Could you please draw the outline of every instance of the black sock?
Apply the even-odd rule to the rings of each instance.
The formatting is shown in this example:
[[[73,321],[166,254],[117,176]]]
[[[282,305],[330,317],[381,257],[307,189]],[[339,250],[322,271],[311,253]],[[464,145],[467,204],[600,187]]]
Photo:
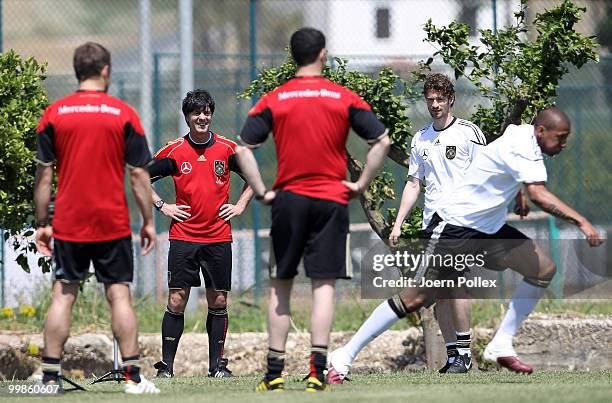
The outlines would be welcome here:
[[[267,356],[267,372],[265,377],[266,381],[270,381],[277,378],[282,376],[282,372],[284,368],[285,360],[285,352],[269,348]]]
[[[466,355],[471,358],[470,343],[471,345],[471,331],[465,332],[456,332],[458,354],[462,355]]]
[[[206,323],[206,327],[209,339],[209,369],[210,371],[216,368],[218,360],[223,358],[224,350],[224,345],[226,337],[228,325],[228,315],[226,307],[217,309],[213,308],[209,308]]]
[[[448,362],[452,361],[450,359],[452,356],[453,358],[457,356],[458,352],[457,351],[457,345],[458,344],[450,342],[452,343],[446,343],[447,360]]]
[[[140,371],[140,367],[139,354],[134,356],[126,357],[122,359],[122,369],[125,374],[126,381],[132,381],[137,383],[141,383]]]
[[[43,356],[42,359],[42,364],[43,376],[42,380],[43,384],[51,381],[56,382],[58,381],[61,370],[60,358],[56,358]]]
[[[325,382],[324,371],[326,369],[327,359],[327,346],[317,346],[313,345],[311,349],[310,362],[310,377],[316,377],[320,382]]]
[[[181,336],[183,332],[184,324],[184,317],[183,313],[175,313],[167,309],[162,320],[162,360],[167,364],[170,371],[173,372],[173,363]]]

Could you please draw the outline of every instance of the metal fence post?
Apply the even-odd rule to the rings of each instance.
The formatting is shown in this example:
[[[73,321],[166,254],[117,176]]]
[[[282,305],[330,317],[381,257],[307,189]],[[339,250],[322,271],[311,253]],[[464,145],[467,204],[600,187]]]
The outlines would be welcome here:
[[[5,266],[6,268],[5,261],[5,238],[4,240],[5,233],[4,229],[0,229],[0,306],[4,307],[5,303]]]
[[[261,263],[260,259],[261,251],[261,243],[258,235],[260,223],[260,211],[261,207],[260,203],[257,202],[253,204],[253,228],[255,256],[255,302],[258,303],[262,292],[261,275]],[[256,15],[256,0],[249,0],[249,18],[250,28],[249,32],[250,46],[250,74],[251,82],[257,78],[256,64],[257,60]],[[260,156],[259,150],[255,150],[254,154],[259,166],[260,163]],[[251,101],[254,106],[257,100],[257,99],[252,97]]]

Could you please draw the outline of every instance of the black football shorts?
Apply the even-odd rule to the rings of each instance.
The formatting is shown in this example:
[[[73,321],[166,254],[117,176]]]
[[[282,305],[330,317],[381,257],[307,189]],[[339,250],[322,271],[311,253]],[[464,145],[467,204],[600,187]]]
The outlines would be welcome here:
[[[130,283],[133,279],[133,249],[131,236],[120,239],[100,242],[73,242],[54,239],[54,245],[53,249],[55,264],[54,279],[68,283],[78,283],[85,279],[92,261],[98,282],[105,284],[122,283]]]
[[[168,287],[172,289],[196,287],[201,287],[200,270],[204,278],[206,288],[211,288],[217,291],[230,291],[232,274],[232,255],[231,242],[209,243],[199,243],[177,240],[170,240],[170,245],[168,259]]]
[[[306,276],[310,278],[325,279],[339,278],[348,279],[352,277],[352,267],[348,251],[349,243],[349,227],[348,206],[336,202],[299,195],[289,191],[279,191],[272,205],[272,211],[270,271],[271,278],[284,279],[292,279],[297,275],[299,262],[303,258]]]

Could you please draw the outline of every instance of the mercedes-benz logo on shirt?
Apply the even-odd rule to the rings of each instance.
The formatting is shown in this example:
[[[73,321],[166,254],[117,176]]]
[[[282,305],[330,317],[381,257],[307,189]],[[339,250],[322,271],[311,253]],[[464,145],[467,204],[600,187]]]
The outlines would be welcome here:
[[[423,160],[427,160],[428,158],[428,151],[426,148],[424,151],[423,149],[422,156]]]
[[[192,165],[188,162],[184,162],[181,164],[180,171],[184,174],[188,174],[190,173],[192,169]]]

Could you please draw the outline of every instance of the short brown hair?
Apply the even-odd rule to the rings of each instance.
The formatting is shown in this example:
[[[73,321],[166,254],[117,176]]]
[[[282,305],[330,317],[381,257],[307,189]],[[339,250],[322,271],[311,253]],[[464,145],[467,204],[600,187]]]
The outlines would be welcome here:
[[[73,65],[77,80],[80,82],[92,77],[99,77],[104,67],[111,65],[111,56],[109,51],[100,44],[92,42],[88,42],[76,48],[73,59]]]
[[[455,94],[454,86],[451,80],[446,75],[439,73],[435,73],[428,76],[424,84],[423,91],[423,95],[426,96],[428,92],[433,91],[437,92],[446,97],[450,100],[451,96],[454,104]]]

